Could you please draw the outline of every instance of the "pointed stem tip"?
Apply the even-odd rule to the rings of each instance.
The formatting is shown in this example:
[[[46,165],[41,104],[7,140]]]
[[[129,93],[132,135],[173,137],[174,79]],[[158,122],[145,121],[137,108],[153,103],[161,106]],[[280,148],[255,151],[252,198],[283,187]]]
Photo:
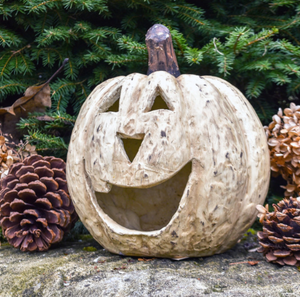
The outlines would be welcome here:
[[[173,75],[173,76],[178,77],[180,73],[176,57],[173,46],[170,32],[168,28],[160,24],[154,24],[148,31],[146,35],[146,43],[148,51],[148,70],[147,75],[149,75],[153,72],[158,71],[165,71]]]
[[[69,60],[69,58],[65,58],[62,64],[59,68],[48,80],[45,84],[49,84],[54,77],[62,70],[65,65]]]

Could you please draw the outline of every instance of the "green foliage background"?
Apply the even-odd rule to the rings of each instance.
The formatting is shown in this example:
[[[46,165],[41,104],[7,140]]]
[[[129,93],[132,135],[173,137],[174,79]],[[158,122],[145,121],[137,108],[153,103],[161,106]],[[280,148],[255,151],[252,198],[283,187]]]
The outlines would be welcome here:
[[[252,1],[232,1],[215,0],[205,3],[194,4],[200,1],[170,0],[49,0],[43,1],[35,0],[13,1],[0,0],[0,13],[3,19],[0,31],[0,100],[7,100],[13,95],[21,95],[28,86],[46,81],[67,56],[70,59],[62,74],[51,83],[53,106],[53,111],[76,115],[82,103],[93,88],[105,79],[134,72],[147,72],[147,53],[143,38],[148,28],[155,23],[161,23],[169,27],[172,33],[174,44],[182,73],[207,74],[223,77],[239,88],[253,104],[262,120],[270,120],[270,108],[275,108],[290,97],[296,100],[300,89],[299,77],[300,73],[299,57],[300,53],[300,2],[295,0],[289,1],[264,0]]]
[[[70,134],[80,108],[87,96],[96,85],[109,78],[134,72],[147,73],[147,53],[144,41],[146,31],[155,23],[162,23],[170,28],[181,72],[202,75],[212,75],[224,78],[241,90],[251,102],[263,124],[269,123],[279,107],[284,107],[291,101],[298,103],[300,86],[300,4],[298,0],[213,0],[209,1],[169,0],[0,0],[0,14],[2,19],[0,29],[0,105],[5,106],[11,105],[29,86],[44,83],[55,71],[67,56],[69,61],[64,70],[50,85],[53,106],[47,115],[55,119],[48,122],[38,120],[35,115],[21,121],[19,125],[26,135],[26,139],[37,146],[39,153],[66,156]]]

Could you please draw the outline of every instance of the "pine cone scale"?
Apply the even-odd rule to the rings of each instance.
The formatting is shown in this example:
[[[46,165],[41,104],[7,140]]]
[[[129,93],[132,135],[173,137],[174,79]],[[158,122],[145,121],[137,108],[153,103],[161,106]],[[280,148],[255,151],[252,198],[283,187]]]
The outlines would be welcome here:
[[[269,236],[268,239],[274,243],[277,244],[284,242],[284,239],[273,236]]]
[[[38,160],[32,163],[32,166],[35,168],[44,167],[44,166],[48,168],[51,168],[51,165],[48,161],[40,159],[41,160]]]
[[[35,220],[27,218],[25,218],[20,221],[20,226],[23,227],[27,224],[29,225],[34,224]]]
[[[283,261],[286,265],[290,265],[293,266],[297,264],[297,261],[294,256],[289,256],[284,258],[283,257]]]
[[[288,243],[300,243],[300,238],[287,237],[283,236],[284,241],[286,241]]]
[[[57,193],[49,192],[45,194],[43,198],[44,198],[48,199],[53,206],[55,208],[59,208],[63,206],[63,202],[61,196]]]
[[[300,261],[300,252],[294,252],[294,255],[297,260]]]
[[[34,167],[29,165],[30,166],[23,166],[16,172],[15,176],[19,179],[21,179],[19,178],[27,173],[34,173]]]
[[[60,189],[57,193],[58,193],[62,201],[63,205],[67,208],[72,204],[71,201],[70,197],[64,190]],[[73,208],[74,210],[74,207]]]
[[[3,188],[4,188],[8,185],[6,184],[13,180],[16,179],[15,175],[9,174],[5,177],[5,178],[1,180],[2,189]],[[13,164],[12,168],[14,166]]]
[[[52,192],[58,190],[59,186],[59,184],[52,178],[54,177],[44,177],[40,178],[40,181],[47,187],[47,191],[51,191]]]
[[[300,244],[286,244],[286,245],[290,250],[295,251],[300,251]]]
[[[0,225],[4,227],[3,228],[7,229],[8,228],[13,226],[17,224],[16,223],[15,221],[11,221],[8,217],[5,217],[0,220]]]
[[[14,190],[10,190],[4,194],[3,199],[4,202],[12,202],[17,196],[18,198],[18,191],[17,191],[13,189]]]
[[[53,170],[52,170],[46,166],[44,166],[40,167],[34,168],[34,173],[35,173],[40,177],[38,178],[45,177],[52,177],[52,178],[54,177],[54,173]]]
[[[23,189],[18,192],[18,197],[22,200],[27,203],[32,204],[36,201],[37,197],[37,196],[34,190],[27,188],[25,189]]]
[[[12,222],[19,222],[23,216],[23,214],[18,212],[10,212],[9,220]]]
[[[39,237],[35,237],[35,242],[39,251],[43,251],[48,249],[48,247],[45,241],[41,239],[43,238]]]
[[[6,229],[5,234],[5,235],[8,239],[12,239],[15,235],[15,233],[19,232],[21,229],[20,225],[18,224],[16,224]]]
[[[11,208],[10,207],[10,203],[8,202],[6,202],[2,204],[1,209],[1,217],[5,216],[9,216]]]
[[[13,179],[13,180],[7,183],[7,187],[11,189],[13,189],[18,182],[19,184],[19,180],[17,179]]]
[[[273,251],[273,255],[279,258],[289,256],[291,253],[292,252],[287,250],[283,250],[279,249],[281,250],[275,250]]]
[[[10,240],[10,244],[14,246],[14,247],[18,247],[22,242],[25,236],[16,237],[18,236],[15,237]]]
[[[10,203],[10,207],[12,211],[23,212],[27,210],[28,208],[32,208],[34,206],[31,204],[27,203],[20,199],[16,198]]]
[[[50,201],[46,198],[38,198],[35,202],[35,204],[42,208],[49,210],[53,208],[53,206]]]
[[[46,219],[44,218],[38,218],[36,221],[36,222],[41,223],[43,227],[47,227],[48,225],[48,223]]]
[[[54,176],[54,178],[60,177],[61,178],[64,180],[66,180],[66,172],[65,174],[64,170],[55,168],[53,168]]]
[[[23,189],[24,189],[28,188],[28,184],[24,183],[19,183],[15,185],[14,190],[19,191]]]
[[[268,262],[274,261],[278,258],[272,254],[274,253],[272,252],[270,252],[266,254],[266,259],[267,257]]]
[[[28,184],[28,188],[32,190],[36,193],[38,194],[36,195],[42,195],[46,193],[47,191],[47,186],[39,180],[34,180],[36,181],[33,181],[29,183]],[[27,185],[26,183],[25,185]]]
[[[50,228],[52,228],[52,232],[56,235],[55,236],[53,240],[53,243],[59,242],[61,237],[63,236],[61,229],[60,229],[55,225],[51,225]]]
[[[42,216],[42,212],[37,209],[33,208],[35,209],[25,209],[23,212],[24,215],[27,215],[31,217],[40,218],[38,217]]]
[[[22,175],[19,179],[20,182],[23,183],[29,184],[29,183],[34,181],[39,180],[39,175],[35,173],[27,172],[26,174]]]

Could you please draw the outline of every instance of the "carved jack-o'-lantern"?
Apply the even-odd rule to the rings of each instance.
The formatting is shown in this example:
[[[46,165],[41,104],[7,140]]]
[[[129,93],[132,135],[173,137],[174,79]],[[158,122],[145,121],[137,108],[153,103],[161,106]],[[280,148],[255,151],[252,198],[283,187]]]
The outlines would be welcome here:
[[[222,79],[208,76],[182,75],[176,78],[179,72],[170,37],[164,26],[156,25],[148,30],[149,66],[148,76],[136,73],[107,80],[95,88],[82,107],[72,134],[67,161],[67,176],[70,193],[81,220],[96,240],[111,252],[127,255],[179,258],[210,255],[222,252],[233,246],[254,221],[256,214],[256,205],[264,202],[269,182],[269,154],[264,130],[253,108],[237,89]],[[163,66],[169,71],[153,71],[156,66],[161,70]]]

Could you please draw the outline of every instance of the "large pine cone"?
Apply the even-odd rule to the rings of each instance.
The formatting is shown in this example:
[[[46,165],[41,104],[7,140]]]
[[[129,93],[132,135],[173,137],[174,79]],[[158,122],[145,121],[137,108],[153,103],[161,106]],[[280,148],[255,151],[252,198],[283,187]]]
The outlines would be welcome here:
[[[257,250],[261,253],[262,251],[268,262],[273,262],[282,265],[293,265],[300,266],[300,197],[296,198],[291,197],[288,199],[284,199],[277,204],[273,204],[274,212],[269,212],[268,209],[260,205],[256,206],[260,213],[258,214],[263,225],[263,231],[259,231],[257,234],[261,247]]]
[[[11,245],[24,251],[47,250],[53,244],[62,240],[64,233],[72,228],[77,218],[76,213],[68,192],[65,170],[66,166],[64,160],[53,157],[43,157],[39,155],[34,155],[25,158],[23,162],[12,165],[7,176],[1,182],[2,188],[0,194],[0,224],[3,230],[3,234]]]
[[[277,114],[272,117],[273,120],[268,127],[264,127],[266,132],[270,152],[270,156],[272,175],[275,176],[281,175],[287,182],[287,186],[282,187],[286,189],[285,193],[285,197],[296,196],[300,196],[300,140],[300,106],[293,103],[291,103],[289,108],[285,108],[283,112],[280,107]]]

